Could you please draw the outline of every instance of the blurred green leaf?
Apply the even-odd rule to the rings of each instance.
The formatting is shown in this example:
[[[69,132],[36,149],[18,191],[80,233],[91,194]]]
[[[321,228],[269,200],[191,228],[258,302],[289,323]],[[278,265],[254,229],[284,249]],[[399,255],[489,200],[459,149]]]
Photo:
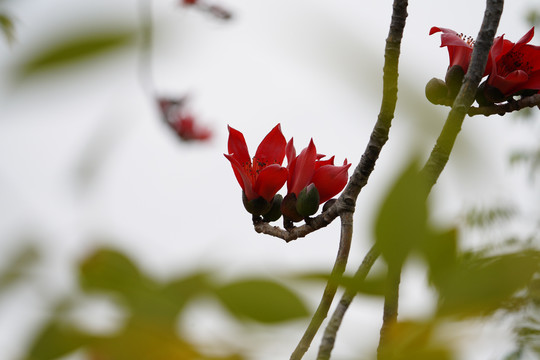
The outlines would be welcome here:
[[[438,342],[433,339],[434,326],[430,323],[404,321],[392,324],[386,336],[384,348],[379,352],[378,360],[408,360],[412,359],[417,360],[448,360],[452,359],[451,353],[448,342]]]
[[[69,325],[60,322],[54,318],[50,323],[46,324],[32,344],[27,355],[26,359],[31,360],[51,360],[60,358],[73,352],[84,345],[87,345],[91,338],[78,330]]]
[[[14,30],[14,25],[12,20],[8,15],[1,13],[0,14],[0,28],[9,44],[13,43],[14,39],[15,39]]]
[[[353,276],[345,275],[335,278],[334,283],[345,288],[354,288],[361,294],[372,296],[383,296],[387,277],[386,273],[380,272],[370,275],[360,283],[357,284]],[[308,281],[322,281],[327,282],[332,276],[326,273],[313,272],[311,273],[307,273],[294,276],[294,279]]]
[[[11,285],[20,280],[26,275],[28,268],[35,264],[39,258],[38,250],[34,246],[31,245],[21,248],[18,253],[11,257],[10,260],[0,274],[0,294]]]
[[[216,289],[216,295],[223,305],[235,316],[241,320],[249,319],[263,323],[276,323],[295,319],[307,316],[308,312],[304,304],[296,294],[282,285],[272,281],[264,279],[247,279],[231,283]]]
[[[426,229],[427,213],[426,202],[427,190],[421,177],[419,176],[416,162],[411,162],[411,164],[405,169],[391,188],[383,202],[375,222],[375,235],[376,243],[381,251],[382,255],[390,266],[400,267],[405,260],[408,254],[416,245],[420,241],[426,236]]]
[[[79,274],[81,287],[85,290],[90,291],[101,291],[118,292],[124,294],[132,292],[136,289],[141,287],[144,279],[136,265],[125,255],[113,249],[103,248],[99,249],[82,261]]]
[[[465,259],[457,263],[454,269],[448,270],[445,276],[439,278],[435,284],[439,291],[440,299],[438,312],[442,315],[476,316],[487,315],[504,306],[506,302],[510,300],[513,294],[527,286],[535,272],[539,270],[540,255],[537,251],[528,250],[520,252],[489,257]]]
[[[446,231],[432,233],[424,238],[424,241],[420,242],[419,249],[426,261],[429,267],[429,278],[431,282],[436,282],[445,277],[447,273],[453,269],[457,260],[457,229],[451,229]]]
[[[88,33],[80,34],[64,39],[56,44],[52,44],[25,62],[21,64],[18,70],[18,81],[40,73],[56,68],[77,63],[99,55],[102,55],[125,47],[133,42],[137,34],[135,31],[125,30],[115,30],[117,31]]]
[[[489,209],[473,209],[467,212],[465,216],[465,224],[470,227],[487,227],[499,221],[507,220],[511,219],[514,214],[515,216],[515,210],[509,207],[496,207]]]

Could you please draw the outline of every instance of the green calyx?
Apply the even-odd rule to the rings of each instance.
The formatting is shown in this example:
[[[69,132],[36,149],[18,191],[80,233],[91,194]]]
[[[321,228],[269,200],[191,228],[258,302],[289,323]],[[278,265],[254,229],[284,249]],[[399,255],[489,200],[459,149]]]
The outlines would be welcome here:
[[[281,206],[283,199],[282,195],[278,194],[276,194],[272,200],[270,209],[263,217],[263,221],[268,222],[270,222],[278,220],[281,216],[282,215],[281,210]]]
[[[250,213],[254,215],[259,216],[267,214],[271,210],[272,206],[272,202],[268,202],[262,197],[255,199],[249,200],[242,190],[242,199],[245,209]]]
[[[310,216],[316,213],[319,207],[320,196],[316,186],[312,183],[300,191],[296,204],[296,209],[299,214],[304,217]]]

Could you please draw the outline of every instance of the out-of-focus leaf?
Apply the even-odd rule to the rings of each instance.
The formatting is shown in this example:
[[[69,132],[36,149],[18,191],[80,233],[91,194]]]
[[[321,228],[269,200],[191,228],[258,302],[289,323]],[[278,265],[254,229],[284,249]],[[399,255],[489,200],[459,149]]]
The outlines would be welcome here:
[[[0,274],[0,294],[8,287],[14,283],[18,281],[24,277],[27,269],[33,265],[39,259],[39,255],[37,249],[31,245],[21,249],[18,253],[13,256],[5,267]]]
[[[12,20],[8,15],[1,13],[0,14],[0,30],[3,32],[4,36],[9,44],[13,43],[14,39],[15,39],[14,30],[14,25]]]
[[[32,360],[51,360],[60,358],[73,352],[83,346],[88,344],[91,339],[91,337],[81,332],[69,325],[61,323],[54,319],[46,325],[34,341],[30,348],[26,358]]]
[[[385,345],[378,357],[379,360],[408,360],[412,359],[419,360],[434,360],[432,359],[443,360],[452,359],[451,352],[447,343],[436,342],[433,338],[433,324],[428,323],[410,322],[399,322],[392,325],[388,331],[385,340]]]
[[[249,319],[263,323],[276,323],[295,319],[307,316],[308,312],[304,304],[296,294],[284,286],[272,281],[264,279],[248,279],[234,282],[216,289],[216,295],[223,305],[235,316],[241,320]]]
[[[465,224],[470,227],[486,227],[492,225],[497,221],[510,220],[515,213],[515,210],[511,208],[507,207],[494,207],[494,208],[483,210],[477,209],[473,209],[467,212],[465,216]]]
[[[91,291],[108,291],[125,294],[133,292],[133,290],[141,287],[144,279],[138,268],[128,257],[117,251],[110,249],[103,248],[98,250],[85,259],[80,266],[80,283],[83,289]]]
[[[102,55],[123,48],[132,43],[137,33],[134,31],[118,30],[116,31],[93,33],[85,33],[70,37],[56,44],[52,44],[25,62],[21,64],[18,70],[18,79],[21,80],[36,74],[41,73],[56,68],[77,63],[98,55]]]
[[[457,233],[456,229],[447,230],[449,231],[433,233],[425,237],[423,242],[421,242],[419,247],[420,253],[424,256],[429,267],[429,278],[431,282],[435,282],[440,281],[441,277],[445,277],[448,272],[453,270],[456,262],[457,252]]]
[[[386,273],[380,272],[369,276],[360,283],[356,282],[353,276],[345,275],[341,276],[334,281],[339,286],[347,288],[354,288],[361,294],[373,296],[383,296],[387,277]],[[332,277],[328,274],[322,273],[306,273],[294,277],[294,279],[301,280],[322,281],[326,282]]]
[[[427,193],[424,183],[418,173],[416,162],[412,162],[399,177],[388,193],[382,204],[375,222],[375,235],[376,243],[381,251],[382,255],[390,266],[400,267],[406,258],[408,254],[416,245],[420,241],[426,236],[426,223],[427,219],[426,198]]]
[[[205,272],[201,272],[199,273],[191,274],[186,277],[174,280],[166,284],[160,292],[160,296],[165,299],[173,305],[175,313],[180,312],[187,302],[196,296],[204,293],[210,291],[213,287],[210,280],[210,274]]]
[[[448,271],[445,277],[441,277],[436,283],[440,296],[438,313],[442,315],[477,316],[486,315],[491,313],[504,305],[506,301],[509,301],[514,293],[525,288],[530,281],[535,272],[539,270],[540,253],[529,250],[505,255],[464,260],[459,262],[452,271]]]

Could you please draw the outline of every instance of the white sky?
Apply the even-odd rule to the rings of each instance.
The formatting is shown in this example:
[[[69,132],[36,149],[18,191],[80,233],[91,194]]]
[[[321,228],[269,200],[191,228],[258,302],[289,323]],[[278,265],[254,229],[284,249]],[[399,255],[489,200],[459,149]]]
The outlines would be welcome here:
[[[139,86],[136,51],[67,71],[65,78],[53,73],[14,91],[4,79],[24,56],[82,24],[88,27],[105,24],[137,25],[137,6],[131,1],[18,0],[4,3],[16,17],[17,42],[10,48],[0,41],[0,262],[13,252],[23,235],[34,237],[45,254],[39,290],[20,289],[16,296],[0,298],[0,346],[5,360],[19,355],[28,330],[46,311],[36,294],[50,300],[69,290],[73,283],[70,272],[78,258],[105,239],[128,253],[153,274],[165,276],[207,265],[219,269],[226,276],[261,273],[278,279],[288,271],[325,270],[333,263],[339,232],[338,223],[291,244],[253,232],[250,217],[242,207],[239,188],[226,158],[227,123],[244,133],[252,154],[266,133],[279,121],[287,139],[294,135],[296,147],[301,149],[313,137],[319,152],[357,164],[379,110],[384,43],[391,14],[391,1],[231,1],[222,3],[236,15],[231,23],[217,23],[203,14],[174,6],[174,1],[154,1],[155,28],[153,67],[157,89],[167,94],[191,94],[190,107],[200,120],[213,128],[216,136],[210,144],[181,144],[159,120],[151,102]],[[370,223],[378,200],[410,154],[420,150],[426,157],[443,123],[447,109],[430,105],[423,97],[424,86],[431,77],[444,77],[448,51],[440,47],[440,36],[427,36],[431,26],[449,27],[475,37],[482,20],[484,1],[411,1],[400,61],[400,91],[397,111],[389,142],[367,187],[361,193],[356,215],[357,225],[350,263],[354,270],[370,244]],[[531,214],[539,208],[524,178],[525,171],[508,172],[508,151],[518,146],[532,146],[538,139],[531,123],[517,123],[507,116],[467,119],[449,165],[433,193],[436,219],[449,225],[467,207],[511,202]],[[368,298],[351,310],[350,321],[345,321],[334,353],[347,359],[351,351],[372,351],[377,338],[381,314],[379,302]],[[431,298],[424,288],[421,270],[412,268],[403,285],[401,313],[404,317],[429,312]],[[507,0],[499,32],[516,41],[529,29],[522,18],[535,1]],[[277,334],[285,355],[289,353],[301,335],[304,323]],[[494,358],[506,343],[489,332],[490,345],[466,358]],[[81,167],[97,164],[92,178],[83,186],[78,179]],[[359,345],[355,318],[367,322]],[[268,347],[257,358],[274,358]],[[218,333],[211,323],[198,331]]]

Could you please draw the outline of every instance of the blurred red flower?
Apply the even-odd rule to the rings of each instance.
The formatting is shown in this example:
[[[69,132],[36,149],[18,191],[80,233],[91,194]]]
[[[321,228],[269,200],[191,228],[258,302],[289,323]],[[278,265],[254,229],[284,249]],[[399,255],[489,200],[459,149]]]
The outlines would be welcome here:
[[[286,141],[281,131],[280,123],[272,129],[262,141],[258,147],[254,157],[250,157],[249,152],[243,134],[237,130],[229,126],[228,153],[223,155],[230,161],[235,175],[248,201],[249,200],[255,200],[261,197],[269,203],[285,183],[287,179],[287,169],[281,166],[285,156]]]
[[[461,67],[465,73],[467,72],[469,65],[474,43],[473,39],[450,29],[437,27],[432,27],[430,30],[429,35],[436,34],[434,33],[442,32],[441,37],[441,47],[447,47],[449,55],[449,59],[450,63],[448,68],[457,65]]]

